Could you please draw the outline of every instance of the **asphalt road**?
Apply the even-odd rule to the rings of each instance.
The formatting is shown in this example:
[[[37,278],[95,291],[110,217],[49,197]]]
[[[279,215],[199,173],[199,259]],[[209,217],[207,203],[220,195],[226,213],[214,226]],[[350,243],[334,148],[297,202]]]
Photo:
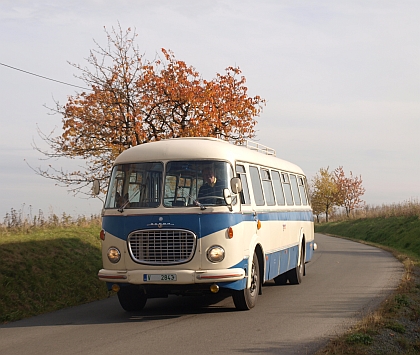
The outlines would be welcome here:
[[[120,307],[116,297],[15,322],[0,326],[0,355],[41,354],[96,354],[100,355],[135,354],[311,354],[324,345],[328,339],[343,332],[370,310],[374,309],[397,285],[403,274],[403,266],[392,255],[382,250],[361,244],[316,234],[318,247],[311,262],[307,264],[306,275],[300,285],[277,286],[270,282],[263,287],[263,295],[259,296],[256,307],[250,311],[237,312],[230,297],[173,297],[149,300],[144,310],[138,313],[125,313]]]

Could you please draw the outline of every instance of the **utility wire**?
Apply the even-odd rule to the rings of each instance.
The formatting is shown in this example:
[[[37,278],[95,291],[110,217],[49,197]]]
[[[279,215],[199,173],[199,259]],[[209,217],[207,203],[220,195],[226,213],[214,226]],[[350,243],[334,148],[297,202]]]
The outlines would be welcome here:
[[[92,90],[83,87],[71,84],[57,80],[53,79],[40,75],[23,70],[0,62],[0,65],[16,70],[21,72],[35,76],[48,80],[56,82],[62,84],[78,88],[85,90]]]

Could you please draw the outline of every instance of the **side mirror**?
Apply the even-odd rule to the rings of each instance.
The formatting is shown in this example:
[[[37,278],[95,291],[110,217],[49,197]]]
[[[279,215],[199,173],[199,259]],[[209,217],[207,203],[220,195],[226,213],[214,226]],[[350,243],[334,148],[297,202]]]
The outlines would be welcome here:
[[[98,196],[100,192],[100,184],[99,180],[95,179],[93,182],[92,191],[93,195]]]
[[[225,188],[224,190],[223,188],[223,195],[225,202],[231,212],[232,210],[232,197],[230,192],[229,189]]]
[[[239,177],[233,177],[230,181],[231,189],[234,194],[237,194],[241,192],[242,190],[242,183]]]

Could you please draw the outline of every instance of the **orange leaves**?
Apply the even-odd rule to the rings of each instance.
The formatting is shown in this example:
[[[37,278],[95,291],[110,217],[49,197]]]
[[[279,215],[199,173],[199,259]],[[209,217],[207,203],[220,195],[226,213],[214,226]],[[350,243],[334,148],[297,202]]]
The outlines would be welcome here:
[[[250,97],[247,94],[246,80],[238,67],[228,66],[223,74],[218,73],[212,80],[204,80],[195,68],[176,58],[174,52],[161,48],[162,57],[151,61],[145,59],[135,44],[136,33],[129,28],[125,31],[113,28],[111,32],[105,30],[108,42],[107,46],[99,46],[91,51],[87,60],[90,67],[72,65],[81,73],[79,77],[91,88],[91,92],[82,92],[70,97],[64,106],[57,105],[57,111],[63,116],[63,134],[49,141],[54,156],[83,157],[90,168],[84,173],[80,173],[79,177],[88,181],[96,178],[105,180],[109,171],[104,166],[109,168],[118,154],[133,146],[151,141],[178,137],[209,136],[239,142],[247,138],[253,137],[257,118],[265,104],[265,100],[258,96]]]
[[[150,129],[152,136],[148,135],[151,139],[155,140],[164,138],[190,136],[211,136],[234,140],[244,139],[253,136],[253,128],[256,124],[255,117],[259,115],[265,102],[260,97],[250,98],[246,96],[245,78],[236,79],[236,75],[240,73],[240,69],[231,67],[226,69],[226,75],[217,74],[215,79],[209,81],[202,79],[196,70],[182,61],[176,60],[173,52],[161,49],[165,59],[160,59],[144,68],[144,74],[141,82],[137,82],[137,87],[142,89],[141,105],[146,113],[142,118],[146,125],[145,129]]]

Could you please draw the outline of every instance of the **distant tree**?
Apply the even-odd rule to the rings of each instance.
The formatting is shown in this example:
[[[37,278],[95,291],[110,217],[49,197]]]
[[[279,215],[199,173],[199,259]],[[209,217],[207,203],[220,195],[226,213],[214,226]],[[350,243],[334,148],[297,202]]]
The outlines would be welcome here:
[[[148,142],[169,138],[201,136],[218,138],[239,143],[255,135],[256,120],[266,101],[258,96],[250,97],[247,93],[246,80],[238,67],[227,67],[224,74],[217,73],[214,79],[206,80],[191,66],[182,61],[176,59],[172,52],[162,49],[163,57],[148,62],[135,44],[136,33],[129,28],[124,32],[120,28],[109,32],[105,29],[108,42],[106,47],[102,47],[96,42],[96,49],[92,50],[87,60],[90,68],[72,64],[81,74],[78,76],[89,90],[81,92],[69,97],[65,105],[61,105],[57,102],[54,111],[62,116],[62,132],[59,136],[47,135],[39,131],[40,136],[48,145],[48,150],[43,150],[35,146],[38,151],[51,158],[82,158],[87,166],[80,170],[69,172],[51,166],[47,169],[41,168],[34,169],[39,175],[57,181],[58,185],[67,187],[74,192],[79,192],[95,179],[107,181],[112,163],[121,152],[131,147]]]
[[[326,218],[326,222],[328,222],[329,214],[330,211],[333,206],[337,205],[338,199],[338,187],[334,179],[334,174],[330,172],[328,167],[326,168],[320,168],[319,172],[313,177],[312,182],[312,194],[311,198],[314,214],[320,214],[320,210],[325,214]]]
[[[338,204],[346,209],[346,216],[349,217],[351,212],[355,209],[362,207],[364,205],[364,201],[360,197],[366,192],[362,185],[362,180],[361,176],[355,178],[350,170],[350,176],[346,177],[344,172],[343,167],[340,166],[334,170],[334,179],[337,185],[338,191]]]
[[[313,189],[312,186],[309,186],[309,192],[311,201],[311,205],[313,213],[316,217],[317,221],[318,224],[320,221],[320,215],[324,213],[325,209],[323,204],[321,200],[320,201],[320,196],[319,194],[315,194]]]

